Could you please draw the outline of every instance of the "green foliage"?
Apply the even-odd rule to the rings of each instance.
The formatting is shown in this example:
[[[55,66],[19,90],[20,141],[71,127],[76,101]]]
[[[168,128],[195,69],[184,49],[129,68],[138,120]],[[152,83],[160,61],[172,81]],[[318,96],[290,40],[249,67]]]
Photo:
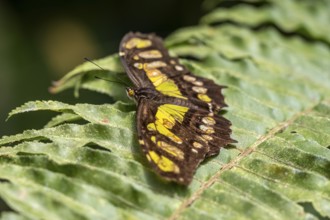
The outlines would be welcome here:
[[[227,8],[218,8],[204,17],[199,26],[180,29],[166,39],[166,43],[172,54],[180,56],[182,62],[195,74],[212,79],[219,84],[228,86],[224,93],[229,106],[224,116],[232,121],[233,137],[239,142],[233,147],[222,149],[220,154],[201,164],[191,185],[187,188],[162,181],[152,172],[140,150],[137,140],[135,126],[135,107],[133,103],[127,104],[124,86],[95,79],[95,75],[118,81],[118,77],[127,80],[116,54],[94,62],[102,66],[103,70],[90,63],[82,64],[55,84],[52,91],[59,92],[69,88],[74,88],[77,96],[80,87],[107,94],[119,101],[112,104],[101,105],[81,104],[71,105],[56,101],[37,101],[29,102],[11,112],[9,117],[25,112],[47,110],[59,112],[42,130],[27,130],[20,134],[4,137],[0,141],[0,196],[14,211],[3,212],[0,219],[204,219],[314,219],[330,217],[330,101],[328,96],[330,92],[330,43],[328,26],[330,3],[326,0],[311,3],[307,1],[273,1],[257,6],[256,1]]]

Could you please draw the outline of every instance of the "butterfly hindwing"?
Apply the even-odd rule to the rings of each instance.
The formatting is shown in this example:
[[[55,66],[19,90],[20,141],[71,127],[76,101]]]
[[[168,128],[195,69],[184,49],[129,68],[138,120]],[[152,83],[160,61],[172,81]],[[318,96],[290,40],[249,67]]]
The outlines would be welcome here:
[[[208,112],[204,110],[198,109],[200,110],[190,109],[187,114],[186,119],[189,124],[185,127],[188,127],[190,131],[194,133],[194,135],[199,142],[207,146],[208,151],[206,153],[206,157],[214,155],[219,153],[221,147],[223,147],[233,142],[228,131],[231,125],[230,121],[221,116],[217,114]]]
[[[209,150],[208,146],[203,142],[197,145],[196,139],[198,135],[194,135],[189,128],[189,124],[186,117],[188,113],[189,109],[185,109],[180,106],[169,104],[159,105],[158,107],[154,106],[150,106],[148,102],[143,99],[139,105],[137,116],[140,119],[137,124],[139,137],[141,146],[149,161],[157,172],[166,179],[178,182],[184,184],[190,183],[196,168],[201,161],[202,161]],[[192,148],[193,145],[197,146]]]
[[[137,118],[137,125],[139,142],[148,160],[155,171],[164,178],[187,186],[191,181],[198,165],[207,157],[219,153],[221,147],[234,142],[230,137],[231,132],[230,128],[231,122],[216,113],[221,109],[226,106],[222,92],[223,86],[217,85],[211,80],[193,75],[185,66],[180,64],[178,59],[170,56],[161,39],[153,34],[128,33],[121,42],[119,55],[127,73],[136,88],[129,90],[128,94],[135,99],[138,105]]]

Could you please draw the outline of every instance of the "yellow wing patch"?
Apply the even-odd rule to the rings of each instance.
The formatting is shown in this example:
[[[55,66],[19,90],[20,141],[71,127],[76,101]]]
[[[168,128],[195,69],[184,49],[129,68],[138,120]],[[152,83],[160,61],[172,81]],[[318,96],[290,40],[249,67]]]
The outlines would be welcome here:
[[[167,119],[173,123],[175,123],[175,119],[176,120],[181,123],[182,123],[185,113],[190,109],[187,107],[171,104],[164,104],[160,106],[159,105],[156,115],[157,120],[158,118],[162,120],[165,119]]]
[[[198,94],[197,96],[199,99],[208,103],[212,101],[212,100],[208,95],[204,94]]]
[[[176,97],[184,99],[187,99],[187,97],[183,96],[175,82],[173,80],[169,79],[167,75],[162,73],[159,69],[156,68],[167,66],[166,65],[166,63],[159,61],[154,61],[156,62],[147,63],[141,64],[143,63],[134,63],[133,66],[138,69],[143,69],[149,79],[153,84],[158,91],[165,95]]]
[[[165,172],[169,172],[180,173],[180,170],[178,166],[172,161],[168,158],[167,157],[158,155],[155,151],[149,151],[147,155],[148,160],[150,160],[154,162],[159,168],[160,169]]]
[[[156,119],[154,123],[149,123],[146,128],[150,131],[157,131],[161,134],[168,137],[169,138],[173,141],[181,145],[182,141],[178,136],[177,136],[170,131],[177,121],[177,122],[182,123],[185,114],[189,109],[189,108],[181,106],[170,104],[165,104],[158,107],[155,117]]]
[[[145,69],[146,73],[148,77],[155,87],[156,87],[168,80],[168,77],[166,75],[162,74],[160,70],[156,69]]]
[[[158,141],[157,143],[157,147],[158,146],[162,149],[171,154],[180,160],[183,160],[184,159],[184,155],[183,151],[174,146],[171,145],[163,141]]]
[[[178,87],[173,80],[169,79],[167,79],[167,80],[157,86],[156,85],[156,90],[157,90],[163,94],[166,95],[174,97],[177,97],[183,99],[187,99],[187,97],[183,96]]]
[[[168,79],[168,76],[164,74],[159,70],[156,68],[166,66],[166,64],[162,62],[160,62],[154,61],[156,62],[148,63],[143,64],[143,68],[146,74],[149,79],[153,84],[158,91],[165,95],[176,97],[184,99],[187,99],[187,97],[183,96],[178,87],[174,81],[170,79]],[[136,64],[136,68],[142,69],[142,64],[138,63],[140,64]]]
[[[176,147],[167,143],[163,141],[157,141],[157,143],[156,142],[156,138],[155,136],[151,136],[151,140],[153,143],[158,144],[156,145],[165,151],[171,154],[180,160],[183,160],[184,158],[184,152]]]
[[[140,48],[144,48],[148,47],[152,45],[152,42],[150,40],[138,38],[132,38],[125,44],[125,48],[127,49]]]

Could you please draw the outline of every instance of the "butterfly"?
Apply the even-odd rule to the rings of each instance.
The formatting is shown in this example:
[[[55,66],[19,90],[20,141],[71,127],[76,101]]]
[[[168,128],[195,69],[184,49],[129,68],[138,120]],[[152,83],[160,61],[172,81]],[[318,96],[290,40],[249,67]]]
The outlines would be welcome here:
[[[184,185],[189,185],[199,164],[207,157],[218,154],[221,148],[236,141],[231,138],[230,121],[216,113],[226,106],[222,92],[225,86],[220,86],[208,79],[193,75],[184,65],[180,64],[178,58],[170,56],[168,51],[165,47],[162,39],[154,34],[146,34],[130,32],[124,36],[120,44],[119,55],[125,70],[135,87],[126,89],[127,95],[137,103],[137,127],[139,142],[145,155],[155,172],[165,179]]]

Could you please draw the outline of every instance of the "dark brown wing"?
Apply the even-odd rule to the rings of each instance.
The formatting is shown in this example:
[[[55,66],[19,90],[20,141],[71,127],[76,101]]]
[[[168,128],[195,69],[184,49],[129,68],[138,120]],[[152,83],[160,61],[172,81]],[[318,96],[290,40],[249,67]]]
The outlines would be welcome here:
[[[210,116],[208,111],[200,110],[184,109],[180,106],[166,104],[158,106],[143,98],[139,104],[137,115],[138,121],[138,131],[139,141],[146,156],[153,168],[159,175],[168,180],[176,182],[180,184],[187,185],[190,183],[199,164],[208,156],[219,153],[220,148],[234,141],[229,136],[231,131],[229,127],[231,122],[218,115]],[[164,121],[161,115],[165,115],[169,118],[177,118],[174,122]],[[157,124],[157,119],[160,124],[152,128],[150,125]],[[183,120],[176,116],[178,113],[182,115]],[[169,128],[164,133],[163,128]]]
[[[139,64],[142,65],[145,63],[160,60],[167,62],[164,58],[168,57],[167,50],[160,51],[161,54],[164,54],[164,57],[160,58],[144,58],[138,55],[142,52],[147,51],[158,50],[161,43],[160,38],[153,34],[145,34],[129,32],[125,35],[121,41],[119,51],[120,58],[125,70],[129,77],[136,87],[141,88],[141,87],[148,88],[154,88],[151,82],[147,76],[143,68],[137,68]]]
[[[169,55],[168,51],[164,46],[162,39],[153,34],[132,33],[132,32],[125,35],[120,45],[120,54],[121,60],[128,75],[137,88],[154,88],[165,95],[172,96],[180,98],[184,97],[186,98],[199,107],[217,112],[226,105],[224,102],[224,97],[221,92],[224,87],[216,84],[211,80],[193,75],[187,68],[179,63],[178,59]],[[177,86],[165,86],[164,83],[168,84],[170,81]]]

